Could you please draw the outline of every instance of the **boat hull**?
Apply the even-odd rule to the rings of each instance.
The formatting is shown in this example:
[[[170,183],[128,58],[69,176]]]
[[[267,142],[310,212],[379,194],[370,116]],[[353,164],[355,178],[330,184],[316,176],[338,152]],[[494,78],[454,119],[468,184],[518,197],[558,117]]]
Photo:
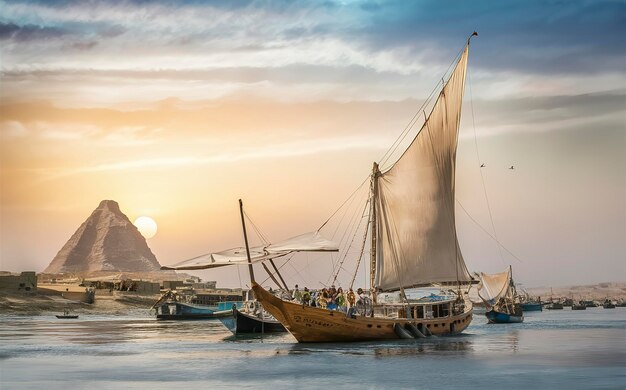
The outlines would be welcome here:
[[[76,315],[56,315],[56,318],[59,319],[76,319],[80,316]]]
[[[506,313],[500,312],[493,310],[491,310],[487,312],[486,311],[485,315],[490,323],[519,323],[523,322],[523,315],[519,316],[511,315]]]
[[[217,319],[230,316],[232,312],[229,309],[224,311],[215,311],[211,313],[194,313],[172,314],[157,314],[157,320],[196,320]]]
[[[278,321],[262,320],[254,316],[241,312],[236,309],[232,309],[232,315],[220,318],[220,322],[234,334],[266,333],[274,333],[287,332],[284,326]]]
[[[264,308],[285,326],[298,342],[306,343],[321,342],[343,342],[397,339],[401,338],[393,328],[397,324],[404,328],[409,323],[419,328],[423,327],[427,329],[434,335],[446,335],[460,333],[469,326],[473,315],[471,308],[460,315],[433,319],[419,319],[367,317],[361,316],[349,317],[344,312],[318,308],[281,300],[268,292],[253,281],[252,288],[258,301],[262,303]]]
[[[522,306],[521,307],[524,312],[533,311],[541,311],[543,310],[542,305],[541,303],[524,303],[520,305]]]

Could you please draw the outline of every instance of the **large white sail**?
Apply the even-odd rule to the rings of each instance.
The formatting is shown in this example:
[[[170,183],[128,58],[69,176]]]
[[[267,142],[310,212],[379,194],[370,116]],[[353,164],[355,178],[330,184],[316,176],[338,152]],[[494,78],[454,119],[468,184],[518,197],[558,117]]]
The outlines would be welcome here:
[[[309,232],[272,244],[250,248],[251,262],[254,263],[283,256],[295,252],[315,252],[338,251],[338,247],[336,243],[326,239],[317,232]],[[231,265],[244,265],[248,263],[245,247],[239,247],[218,252],[210,253],[177,263],[171,266],[164,266],[160,269],[169,270],[194,270],[214,268]]]
[[[385,291],[435,283],[472,280],[459,249],[455,227],[455,164],[458,134],[467,63],[468,49],[467,45],[454,70],[439,96],[429,116],[417,136],[398,161],[388,170],[377,175],[376,217],[377,225],[377,251],[375,288]]]
[[[495,305],[499,298],[507,296],[511,290],[511,266],[507,270],[501,273],[493,274],[480,273],[480,285],[478,289],[478,294],[485,303],[491,306]]]

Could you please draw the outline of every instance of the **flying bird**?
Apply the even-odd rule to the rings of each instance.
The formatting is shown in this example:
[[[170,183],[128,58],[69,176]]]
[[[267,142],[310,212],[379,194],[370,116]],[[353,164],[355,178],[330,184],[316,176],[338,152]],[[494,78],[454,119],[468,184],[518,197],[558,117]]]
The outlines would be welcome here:
[[[485,167],[485,164],[484,163],[480,165],[481,168]]]
[[[510,170],[514,170],[514,166],[513,165],[509,167]]]

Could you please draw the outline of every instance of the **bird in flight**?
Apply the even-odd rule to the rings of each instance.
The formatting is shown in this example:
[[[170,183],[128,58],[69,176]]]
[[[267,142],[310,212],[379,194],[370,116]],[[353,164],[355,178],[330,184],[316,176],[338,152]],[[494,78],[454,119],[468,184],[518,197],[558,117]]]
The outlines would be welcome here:
[[[513,165],[509,167],[510,170],[514,170],[514,166]]]
[[[484,163],[480,165],[481,168],[485,167],[485,164]]]

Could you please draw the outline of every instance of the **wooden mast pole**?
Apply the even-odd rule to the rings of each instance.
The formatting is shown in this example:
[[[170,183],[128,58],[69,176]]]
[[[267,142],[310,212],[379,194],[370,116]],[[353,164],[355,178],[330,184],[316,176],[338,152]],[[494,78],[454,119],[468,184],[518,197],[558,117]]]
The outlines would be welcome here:
[[[247,257],[248,262],[249,272],[251,283],[255,283],[255,279],[254,274],[250,253],[248,241],[244,215],[243,210],[243,204],[241,199],[239,199],[240,212],[241,216],[242,225],[244,238]]]
[[[371,210],[370,214],[371,216],[371,242],[370,265],[370,286],[373,303],[377,304],[376,290],[374,286],[375,282],[376,262],[377,240],[377,225],[376,204],[378,193],[377,177],[379,173],[379,166],[375,161],[373,165],[372,182],[371,187],[372,195],[370,204]]]
[[[283,285],[286,290],[289,291],[288,285],[287,285],[285,281],[274,262],[273,259],[269,259],[269,261]]]

